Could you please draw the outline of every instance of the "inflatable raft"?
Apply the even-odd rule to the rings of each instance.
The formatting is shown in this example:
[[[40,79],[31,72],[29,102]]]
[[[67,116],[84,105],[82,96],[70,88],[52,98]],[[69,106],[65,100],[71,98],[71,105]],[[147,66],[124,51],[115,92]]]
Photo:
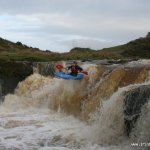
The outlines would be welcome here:
[[[78,75],[77,76],[73,76],[69,74],[62,72],[56,72],[55,75],[56,77],[61,78],[68,80],[80,80],[84,78],[84,74],[82,73],[78,73]]]

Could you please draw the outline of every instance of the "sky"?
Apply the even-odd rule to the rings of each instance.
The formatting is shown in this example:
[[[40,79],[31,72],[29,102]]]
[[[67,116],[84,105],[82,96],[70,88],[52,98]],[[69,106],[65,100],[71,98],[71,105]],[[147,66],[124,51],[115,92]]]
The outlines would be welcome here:
[[[124,44],[132,40],[142,37],[146,36],[147,33],[150,32],[150,0],[0,0],[0,37],[15,42],[19,41],[29,46],[38,48],[42,50],[50,50],[56,52],[66,52],[70,50],[75,47],[82,47],[91,48],[97,50],[108,47]]]

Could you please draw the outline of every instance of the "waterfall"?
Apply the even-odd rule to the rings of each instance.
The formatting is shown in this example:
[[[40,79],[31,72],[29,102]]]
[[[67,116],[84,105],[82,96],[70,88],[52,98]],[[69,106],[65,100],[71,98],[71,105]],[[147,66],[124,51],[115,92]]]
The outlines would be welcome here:
[[[35,149],[43,146],[43,149],[58,146],[65,150],[72,149],[70,150],[78,149],[82,150],[89,149],[97,150],[106,149],[120,150],[135,149],[130,144],[134,142],[139,143],[146,142],[148,148],[148,144],[150,135],[150,80],[150,68],[149,61],[144,60],[140,60],[123,64],[107,65],[91,63],[88,64],[84,63],[80,65],[90,74],[80,81],[59,79],[51,76],[46,76],[48,66],[54,66],[54,65],[42,63],[37,67],[39,71],[29,76],[23,81],[18,84],[14,94],[10,94],[6,96],[4,102],[0,107],[0,114],[1,121],[0,121],[1,146],[10,148],[15,142],[16,148],[20,148],[28,149],[29,145]],[[13,141],[11,146],[7,145],[5,141],[9,142],[9,138]]]

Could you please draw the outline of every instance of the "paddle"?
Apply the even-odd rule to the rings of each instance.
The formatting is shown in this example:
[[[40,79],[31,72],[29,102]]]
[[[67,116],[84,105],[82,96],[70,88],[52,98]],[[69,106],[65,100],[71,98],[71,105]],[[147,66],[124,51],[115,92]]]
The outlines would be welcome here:
[[[88,75],[88,73],[89,72],[85,71],[80,72],[86,75]]]
[[[63,65],[59,64],[58,63],[55,67],[59,70],[64,69]]]

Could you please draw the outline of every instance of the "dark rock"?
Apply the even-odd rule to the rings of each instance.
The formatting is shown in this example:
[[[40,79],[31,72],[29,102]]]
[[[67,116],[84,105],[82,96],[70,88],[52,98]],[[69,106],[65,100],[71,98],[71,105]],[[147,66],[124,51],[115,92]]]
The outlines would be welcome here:
[[[47,76],[52,76],[53,78],[55,71],[55,66],[54,68],[55,64],[54,62],[37,62],[39,63],[34,63],[35,68],[37,68],[37,72],[42,75]]]
[[[125,115],[124,117],[126,129],[127,135],[129,136],[132,130],[136,125],[136,123],[140,115],[142,106],[148,101],[149,98],[150,100],[150,85],[143,85],[141,86],[136,88],[129,91],[125,93],[124,106],[124,115]]]
[[[4,62],[0,62],[0,77],[1,91],[1,95],[4,96],[9,93],[13,93],[18,83],[19,82],[25,79],[25,78],[33,73],[33,70],[32,63],[28,62],[16,62],[10,61],[6,61]]]

